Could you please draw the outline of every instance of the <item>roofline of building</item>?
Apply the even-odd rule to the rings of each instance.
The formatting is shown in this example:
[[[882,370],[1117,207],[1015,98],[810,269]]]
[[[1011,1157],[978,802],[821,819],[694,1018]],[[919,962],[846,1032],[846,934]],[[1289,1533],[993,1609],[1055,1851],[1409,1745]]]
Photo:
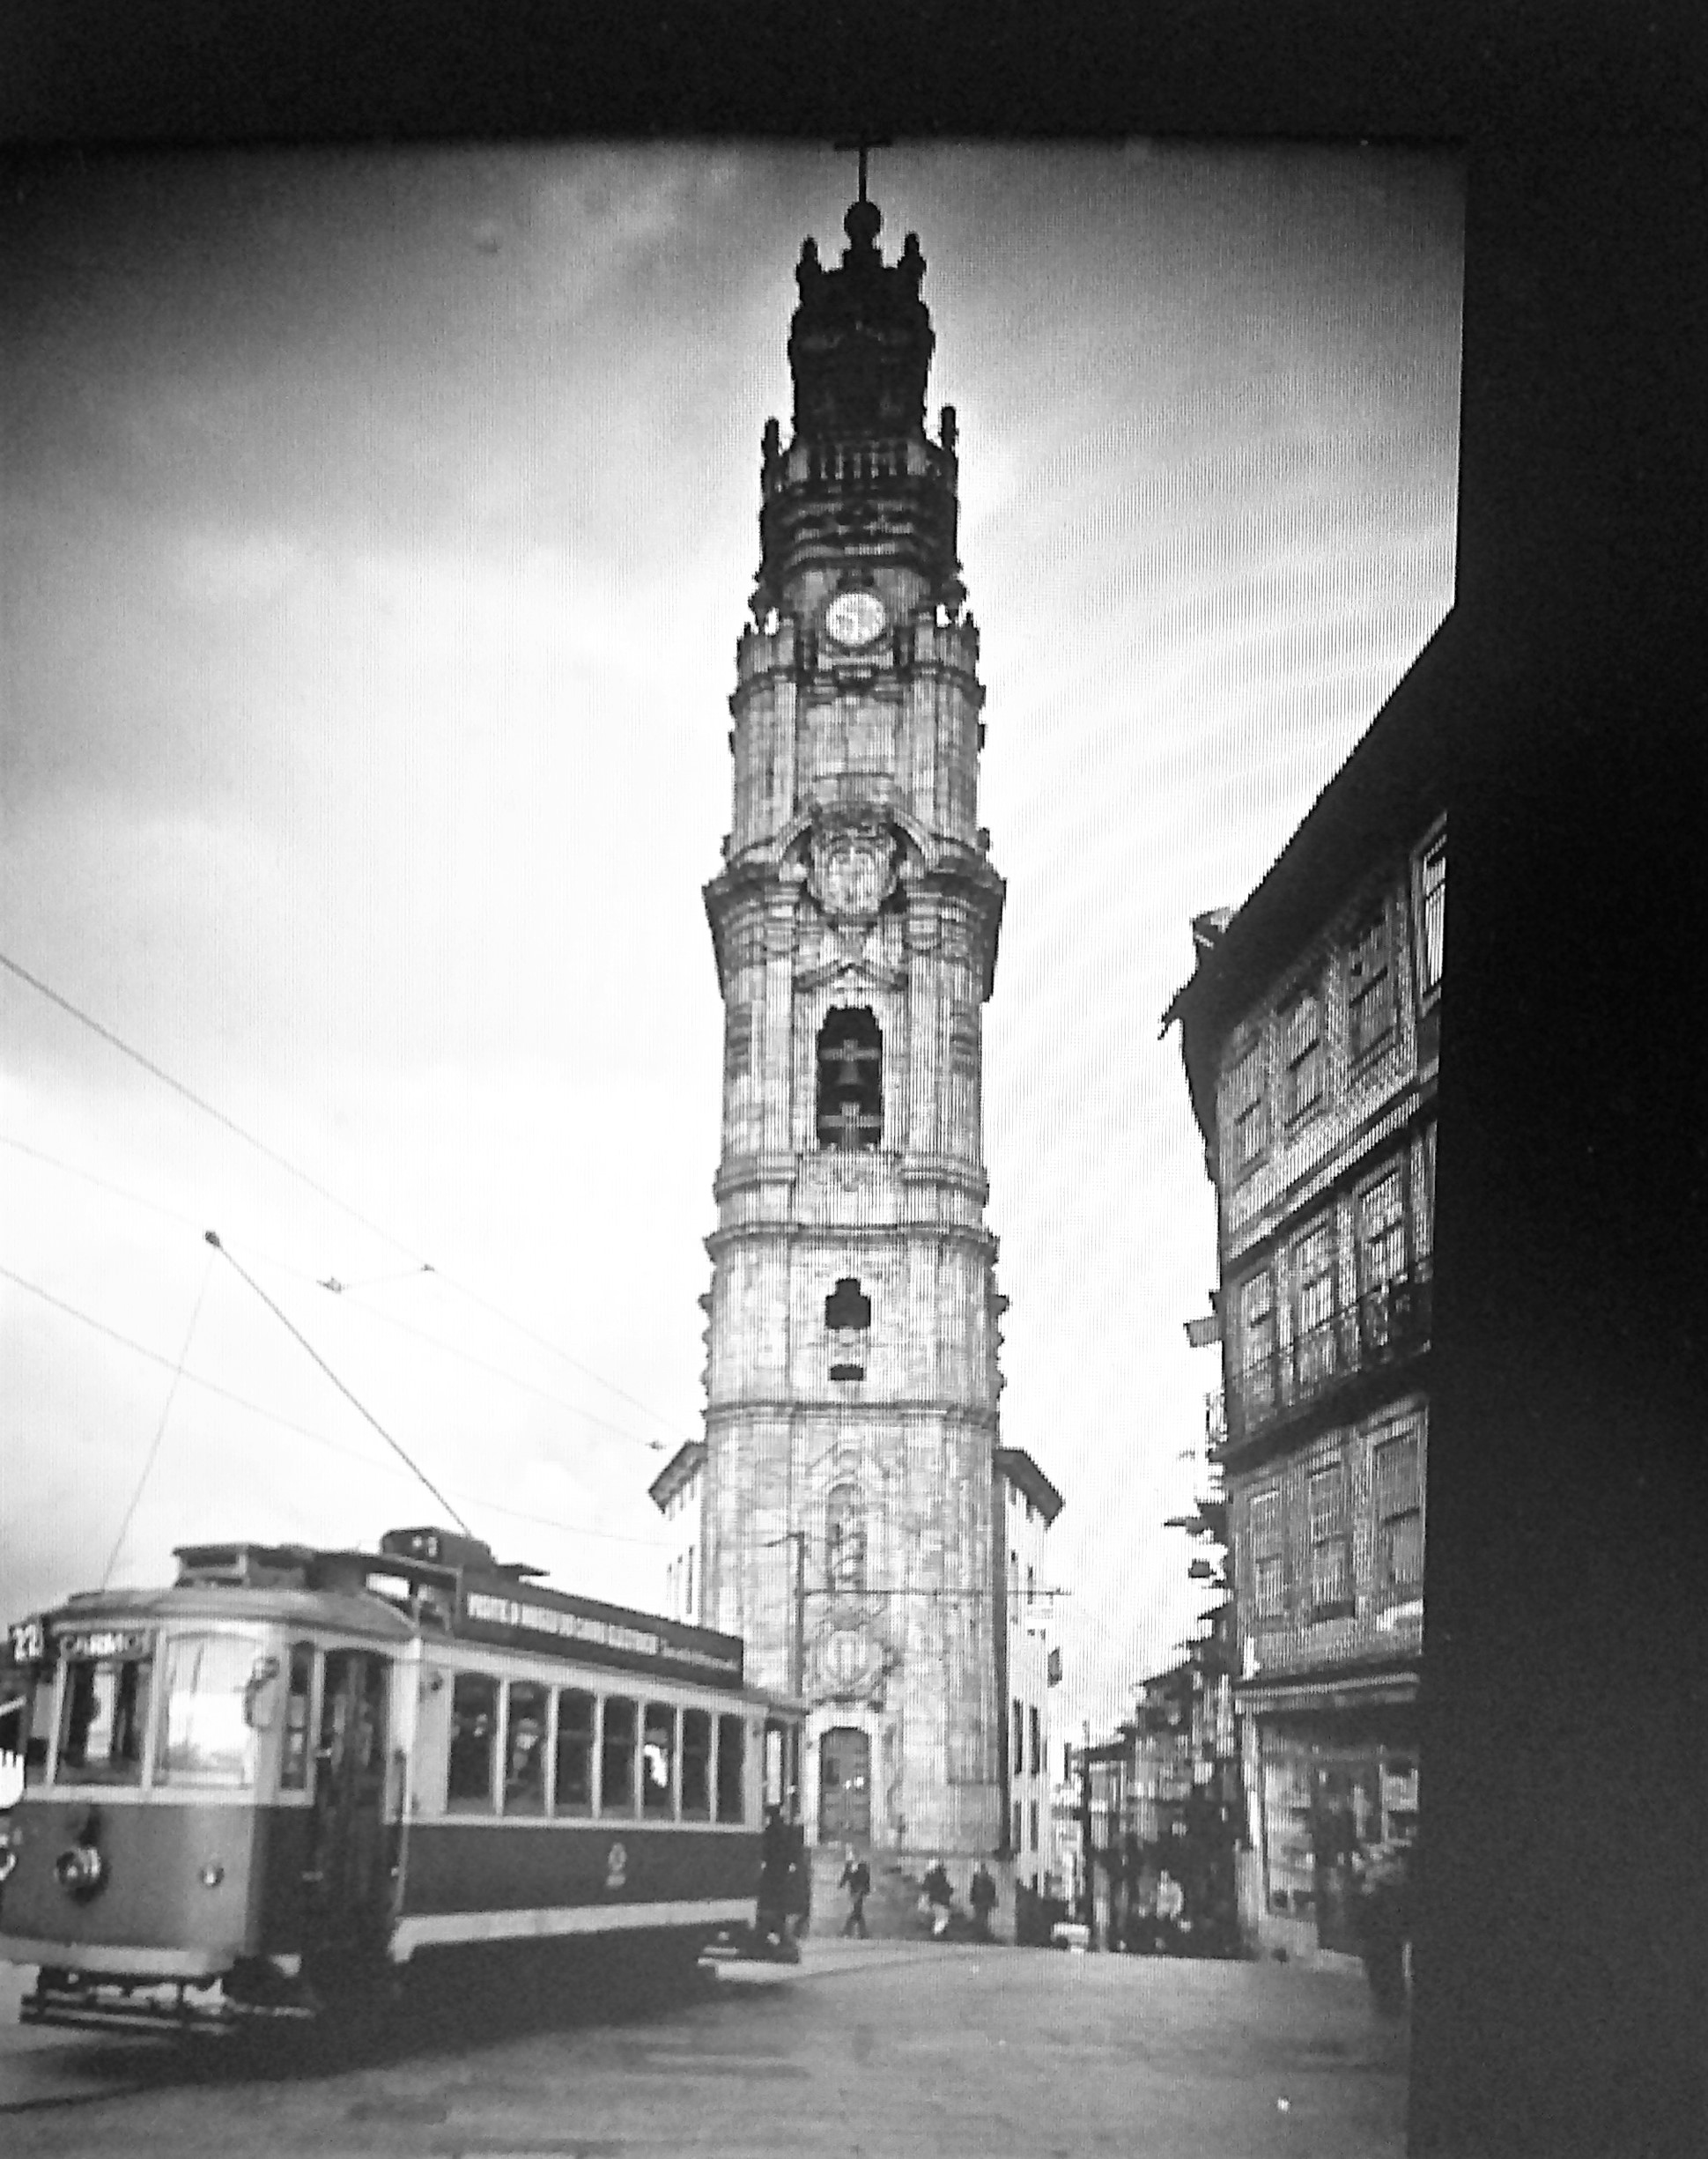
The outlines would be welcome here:
[[[703,1467],[706,1455],[706,1443],[702,1439],[693,1439],[683,1443],[648,1488],[648,1495],[662,1513],[669,1501],[695,1471]]]
[[[1063,1497],[1026,1450],[1003,1446],[994,1450],[994,1466],[1010,1479],[1045,1516],[1046,1525],[1052,1525],[1066,1504]]]
[[[1182,1054],[1195,1116],[1208,1144],[1214,1132],[1214,1091],[1220,1050],[1228,1031],[1303,944],[1334,914],[1358,871],[1399,844],[1406,846],[1445,804],[1446,780],[1440,764],[1436,728],[1445,623],[1435,632],[1251,895],[1229,918],[1219,936],[1197,940],[1197,967],[1163,1015],[1163,1031],[1180,1022]]]

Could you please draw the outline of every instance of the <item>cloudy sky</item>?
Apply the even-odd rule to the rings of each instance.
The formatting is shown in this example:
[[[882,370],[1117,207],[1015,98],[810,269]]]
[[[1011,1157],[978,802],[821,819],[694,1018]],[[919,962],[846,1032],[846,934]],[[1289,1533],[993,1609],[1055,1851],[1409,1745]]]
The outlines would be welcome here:
[[[164,1579],[174,1543],[226,1534],[350,1542],[443,1512],[268,1307],[267,1297],[481,1534],[593,1594],[660,1600],[662,1528],[645,1486],[699,1419],[721,1020],[700,894],[728,824],[728,694],[757,548],[758,439],[790,407],[785,346],[801,238],[838,248],[853,159],[817,149],[718,146],[209,154],[14,171],[0,210],[0,1618],[101,1579]],[[960,413],[964,564],[989,691],[982,814],[1009,891],[987,1043],[987,1142],[1006,1324],[1004,1438],[1033,1452],[1068,1500],[1053,1536],[1070,1718],[1105,1720],[1172,1651],[1196,1610],[1184,1539],[1160,1524],[1189,1500],[1215,1357],[1184,1342],[1214,1278],[1214,1205],[1164,1007],[1190,967],[1190,914],[1249,892],[1452,602],[1458,388],[1460,189],[1451,161],[1397,152],[1135,145],[1082,151],[899,146],[872,161],[888,249],[919,230],[938,343],[929,398]],[[199,1108],[53,1002],[22,969],[208,1105]]]

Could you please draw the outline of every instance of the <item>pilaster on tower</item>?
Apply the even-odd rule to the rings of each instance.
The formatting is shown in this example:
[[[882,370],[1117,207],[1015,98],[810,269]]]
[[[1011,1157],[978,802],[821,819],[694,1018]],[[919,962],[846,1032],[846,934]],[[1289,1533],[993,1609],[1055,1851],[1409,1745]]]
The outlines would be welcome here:
[[[998,1529],[991,1512],[999,1394],[995,1240],[983,1222],[982,1008],[993,991],[1003,891],[977,817],[983,695],[958,559],[956,418],[945,406],[935,440],[926,433],[925,396],[934,342],[917,237],[885,263],[877,206],[861,199],[847,211],[840,263],[826,268],[806,241],[788,348],[795,394],[790,440],[770,421],[762,445],[761,563],[736,659],[731,832],[706,899],[726,1013],[722,1140],[709,1300],[704,1577],[708,1620],[744,1632],[755,1675],[780,1685],[798,1664],[812,1709],[805,1801],[810,1833],[898,1848],[993,1852],[1007,1835]],[[787,1554],[804,1535],[808,1556],[805,1638],[798,1645]]]

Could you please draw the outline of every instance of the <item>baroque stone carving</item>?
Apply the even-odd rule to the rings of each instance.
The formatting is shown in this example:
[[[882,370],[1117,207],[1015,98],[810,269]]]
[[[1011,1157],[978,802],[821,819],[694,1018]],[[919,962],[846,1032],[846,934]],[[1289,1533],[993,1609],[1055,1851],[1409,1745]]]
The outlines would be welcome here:
[[[819,904],[832,919],[868,919],[876,915],[895,888],[897,877],[897,848],[893,832],[885,825],[871,820],[820,824],[810,836],[811,889]]]

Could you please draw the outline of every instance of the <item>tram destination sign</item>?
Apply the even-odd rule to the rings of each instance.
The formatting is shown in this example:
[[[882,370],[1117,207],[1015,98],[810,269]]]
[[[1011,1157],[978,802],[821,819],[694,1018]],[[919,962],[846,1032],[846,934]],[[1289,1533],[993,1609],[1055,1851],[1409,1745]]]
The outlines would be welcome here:
[[[116,1660],[144,1657],[152,1653],[154,1631],[151,1629],[106,1628],[102,1629],[55,1630],[54,1645],[63,1659]]]
[[[641,1669],[650,1668],[711,1682],[740,1685],[743,1673],[743,1645],[736,1638],[654,1616],[548,1592],[520,1595],[506,1583],[502,1589],[463,1582],[455,1632],[464,1638]]]

